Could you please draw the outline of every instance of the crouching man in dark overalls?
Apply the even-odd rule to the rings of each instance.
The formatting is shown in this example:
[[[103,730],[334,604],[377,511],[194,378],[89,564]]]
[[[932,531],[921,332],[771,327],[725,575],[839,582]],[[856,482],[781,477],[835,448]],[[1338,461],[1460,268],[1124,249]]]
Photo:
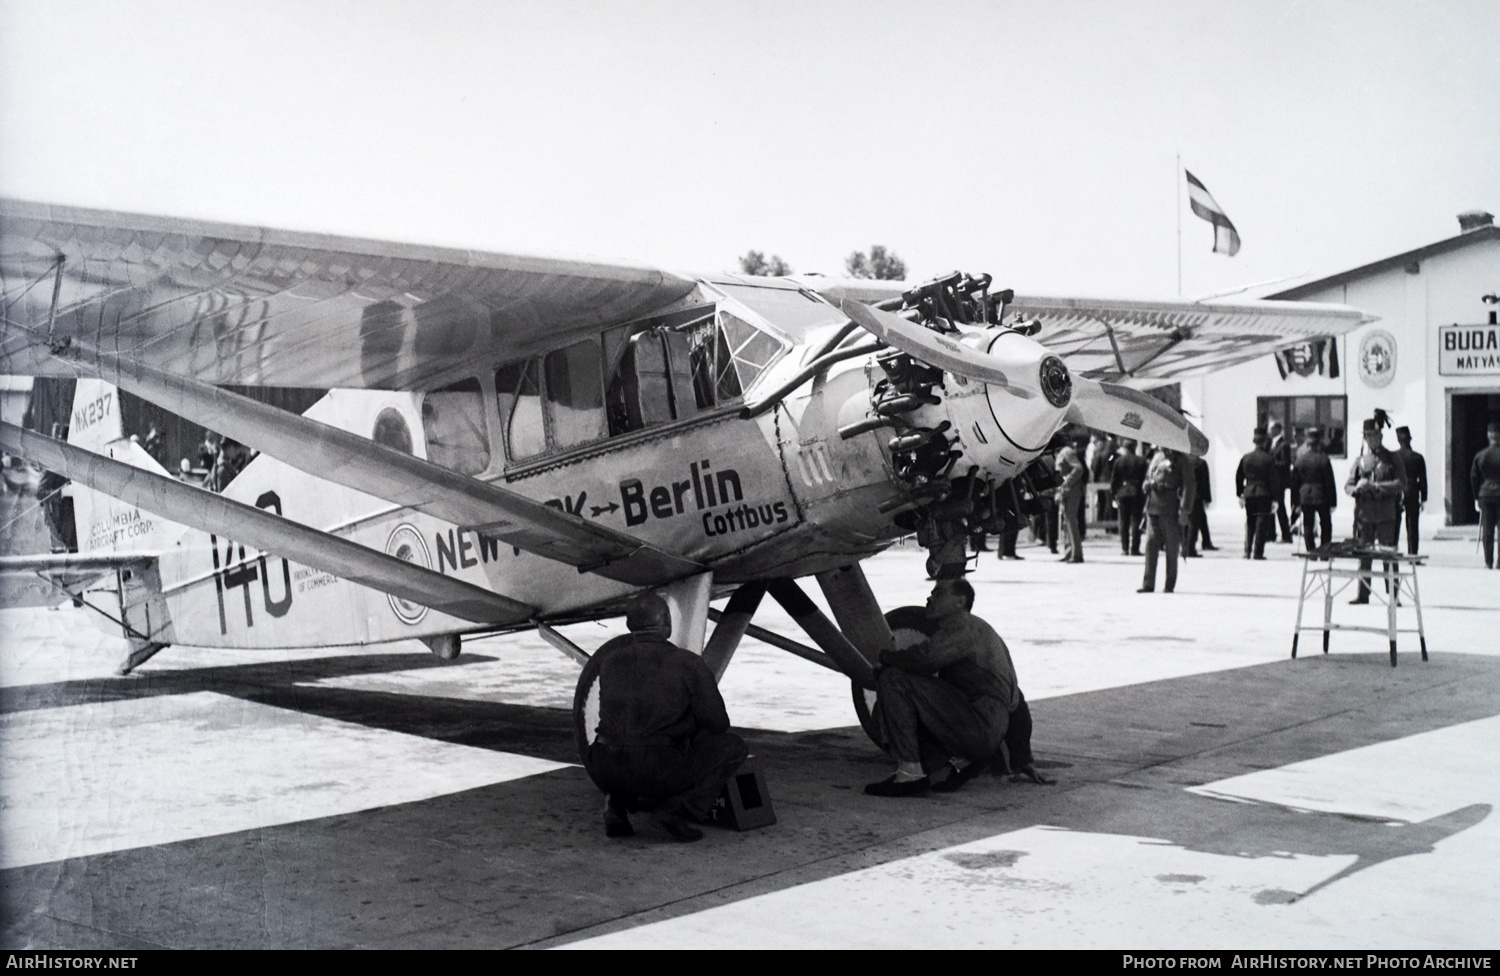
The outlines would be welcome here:
[[[1030,749],[1031,719],[1005,642],[985,621],[971,613],[975,593],[966,580],[937,580],[926,606],[927,616],[937,627],[930,639],[906,649],[883,651],[877,678],[878,699],[875,711],[887,748],[899,765],[894,775],[864,788],[867,795],[896,797],[957,790],[1007,749],[1011,769],[1038,782],[1048,782],[1034,771]]]
[[[628,813],[638,809],[651,810],[651,819],[675,839],[688,843],[704,836],[692,822],[701,821],[728,780],[749,754],[743,740],[728,731],[730,722],[712,672],[699,656],[670,643],[671,615],[666,602],[650,592],[637,598],[628,609],[626,621],[630,634],[609,640],[594,656],[598,663],[599,725],[584,766],[594,782],[608,797],[605,815],[606,834],[613,838],[633,835]]]

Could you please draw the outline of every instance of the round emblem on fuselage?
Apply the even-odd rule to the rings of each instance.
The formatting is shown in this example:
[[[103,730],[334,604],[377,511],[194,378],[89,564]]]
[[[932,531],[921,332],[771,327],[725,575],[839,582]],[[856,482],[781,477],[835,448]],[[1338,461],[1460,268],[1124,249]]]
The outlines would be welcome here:
[[[1058,357],[1049,355],[1043,358],[1039,367],[1039,384],[1047,400],[1055,407],[1062,408],[1069,404],[1071,397],[1071,378],[1067,367]]]
[[[388,554],[402,560],[428,569],[432,569],[430,553],[420,532],[411,524],[403,523],[395,527],[388,538],[385,549]],[[388,599],[393,612],[403,623],[414,625],[423,620],[429,608],[398,597],[388,593]]]

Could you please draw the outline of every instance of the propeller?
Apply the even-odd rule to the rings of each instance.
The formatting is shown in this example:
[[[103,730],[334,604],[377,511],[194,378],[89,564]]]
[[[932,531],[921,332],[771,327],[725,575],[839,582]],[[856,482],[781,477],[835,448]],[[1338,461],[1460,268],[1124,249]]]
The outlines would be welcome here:
[[[1065,417],[1068,421],[1094,429],[1200,456],[1206,454],[1209,444],[1205,435],[1168,404],[1135,389],[1074,375],[1072,379],[1072,399]]]
[[[967,378],[982,381],[1022,399],[1031,399],[1035,394],[1031,390],[1012,384],[1001,360],[964,344],[949,336],[941,334],[889,312],[846,298],[839,306],[858,325],[888,344],[931,365]]]

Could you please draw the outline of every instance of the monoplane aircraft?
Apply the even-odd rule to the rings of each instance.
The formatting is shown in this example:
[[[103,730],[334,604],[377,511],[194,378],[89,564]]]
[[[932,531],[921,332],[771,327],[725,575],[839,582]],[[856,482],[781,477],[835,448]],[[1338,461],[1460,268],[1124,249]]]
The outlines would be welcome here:
[[[1051,437],[1069,422],[1201,455],[1207,439],[1175,410],[1140,390],[1357,327],[1367,319],[1351,307],[1266,301],[1158,302],[1037,298],[991,287],[991,276],[954,273],[918,285],[821,277],[682,276],[664,270],[371,241],[9,201],[0,206],[1,373],[78,379],[66,439],[0,424],[0,447],[73,480],[78,552],[4,560],[11,602],[33,595],[84,600],[119,627],[129,643],[126,672],[167,645],[283,648],[420,639],[442,658],[455,657],[465,636],[532,628],[582,662],[588,657],[554,626],[615,615],[635,592],[654,587],[673,605],[676,642],[699,652],[720,676],[747,632],[849,675],[857,706],[867,706],[872,663],[894,638],[859,563],[912,533],[928,548],[934,576],[962,571],[967,537],[1035,500]],[[178,479],[128,435],[121,390],[259,452],[218,493]],[[805,629],[816,648],[756,628],[751,617],[767,592]],[[244,394],[246,386],[323,390],[300,415]],[[836,618],[829,621],[796,581],[812,576]]]

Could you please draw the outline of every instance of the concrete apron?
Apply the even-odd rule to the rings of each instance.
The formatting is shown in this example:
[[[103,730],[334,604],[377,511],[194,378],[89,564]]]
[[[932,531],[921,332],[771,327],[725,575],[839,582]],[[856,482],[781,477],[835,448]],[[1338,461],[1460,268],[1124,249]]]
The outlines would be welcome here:
[[[866,798],[858,790],[887,768],[856,729],[747,736],[768,770],[780,824],[740,835],[716,830],[696,846],[668,844],[648,826],[623,843],[603,837],[599,796],[577,766],[375,810],[15,868],[3,872],[4,940],[9,946],[124,947],[540,946],[634,928],[638,944],[877,945],[912,935],[882,915],[932,931],[910,884],[922,868],[905,859],[935,851],[984,925],[943,936],[948,945],[1068,945],[1475,944],[1491,937],[1471,912],[1493,918],[1492,861],[1471,867],[1484,877],[1469,893],[1461,863],[1422,870],[1448,905],[1410,884],[1367,884],[1382,867],[1429,858],[1437,846],[1486,831],[1499,777],[1472,784],[1474,796],[1435,797],[1440,814],[1410,824],[1381,813],[1300,812],[1272,802],[1226,802],[1187,789],[1494,716],[1500,707],[1500,659],[1452,655],[1391,671],[1380,653],[1287,661],[1036,702],[1037,750],[1059,783],[1046,788],[983,777],[953,796],[897,801]],[[307,714],[369,722],[453,743],[527,745],[531,754],[566,761],[573,750],[565,713],[437,700],[351,700],[364,694],[296,687],[297,667],[271,666],[273,673],[169,677]],[[1267,866],[1269,873],[1194,904],[1192,890],[1213,882],[1213,869],[1136,864],[1140,878],[1115,879],[1110,848],[1122,844]],[[1045,854],[1066,883],[1020,875],[1040,828],[1117,842]],[[1456,756],[1436,750],[1413,767],[1404,761],[1371,770],[1385,788],[1419,794]],[[1175,899],[1180,925],[1153,932],[1132,924],[1131,888],[1143,885]],[[811,917],[744,900],[792,888],[819,903]],[[735,903],[774,916],[745,926],[702,910]],[[865,895],[855,904],[816,883],[848,876]],[[1335,901],[1341,886],[1380,911],[1352,917]],[[1103,903],[1078,887],[1092,872],[1116,885]],[[975,884],[1016,900],[1008,915],[975,894]],[[1033,910],[1047,901],[1076,909],[1041,925]],[[859,870],[884,865],[896,874],[859,881]],[[144,695],[185,690],[139,681]],[[1311,928],[1287,930],[1288,914],[1309,918]],[[100,686],[67,689],[96,702]]]
[[[712,829],[698,845],[675,845],[643,821],[625,842],[603,837],[600,797],[575,763],[569,714],[561,705],[576,668],[524,637],[486,642],[454,664],[390,649],[263,655],[171,649],[130,680],[115,679],[68,611],[5,611],[7,669],[0,700],[4,803],[0,810],[0,939],[13,948],[246,947],[769,946],[1466,947],[1490,945],[1500,907],[1492,882],[1500,848],[1492,807],[1500,801],[1500,663],[1495,651],[1492,576],[1470,572],[1466,550],[1447,554],[1456,568],[1424,576],[1431,662],[1406,651],[1391,670],[1380,637],[1338,636],[1334,655],[1287,660],[1297,562],[1195,561],[1174,597],[1134,595],[1140,562],[1115,559],[1100,539],[1083,567],[1044,562],[980,565],[982,611],[1011,641],[1036,719],[1036,752],[1058,784],[1046,787],[982,777],[952,796],[877,801],[859,791],[890,768],[849,719],[847,685],[830,674],[816,701],[793,700],[827,674],[778,652],[740,651],[725,686],[732,716],[772,724],[779,699],[787,730],[745,733],[766,771],[780,823],[741,835]],[[883,605],[920,602],[919,553],[892,552],[870,574]],[[1131,674],[1168,674],[1162,680],[1119,686]]]

